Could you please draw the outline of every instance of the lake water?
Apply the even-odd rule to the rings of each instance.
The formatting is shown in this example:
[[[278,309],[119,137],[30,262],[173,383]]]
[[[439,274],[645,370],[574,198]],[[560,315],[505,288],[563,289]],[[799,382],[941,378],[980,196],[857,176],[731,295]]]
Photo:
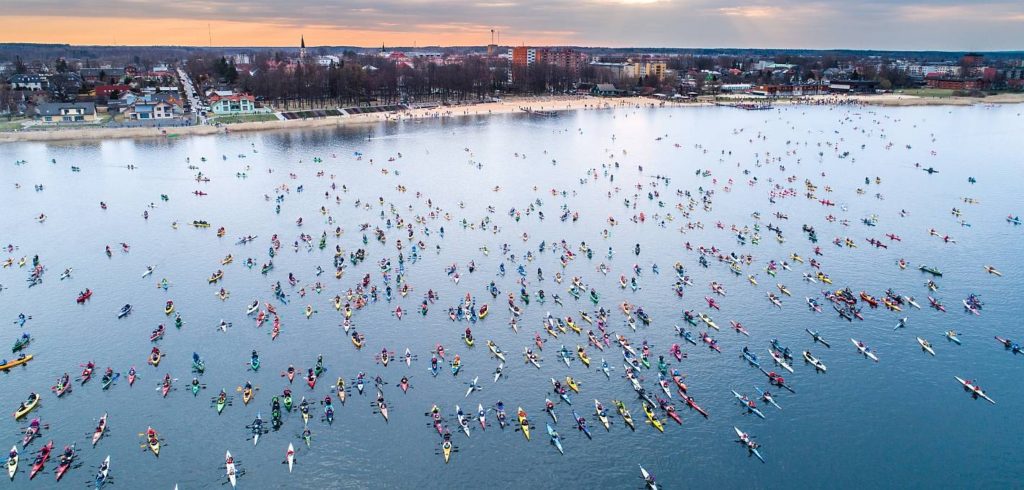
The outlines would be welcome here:
[[[2,488],[51,487],[56,456],[30,485],[31,452],[52,438],[58,448],[77,441],[83,465],[66,476],[64,486],[89,480],[108,453],[117,487],[208,488],[224,483],[223,454],[230,449],[245,470],[237,485],[252,488],[445,487],[640,488],[639,463],[669,487],[1012,487],[1020,484],[1024,355],[1004,351],[992,335],[1021,339],[1021,227],[1004,219],[1024,212],[1023,109],[1014,107],[786,107],[760,113],[721,108],[585,110],[548,118],[513,115],[392,123],[386,125],[181,138],[0,145],[0,244],[18,247],[0,259],[29,257],[29,266],[0,269],[0,330],[5,349],[25,330],[33,335],[31,364],[0,375],[6,411],[34,390],[44,395],[35,415],[51,427],[23,453],[22,471]],[[678,342],[688,357],[672,365],[685,373],[690,395],[711,414],[707,421],[672,398],[684,420],[660,433],[644,423],[639,401],[623,377],[620,349],[586,347],[596,366],[603,356],[615,368],[610,379],[575,360],[569,370],[556,357],[557,346],[588,345],[571,332],[546,342],[540,371],[521,360],[546,314],[575,317],[594,306],[565,292],[573,275],[597,290],[610,313],[608,330],[651,345],[656,358]],[[372,383],[364,397],[352,392],[331,426],[313,417],[311,449],[302,442],[300,414],[285,413],[283,427],[252,444],[246,427],[259,411],[270,425],[270,399],[289,385],[279,374],[291,363],[303,373],[323,353],[327,372],[313,391],[296,379],[295,398],[323,399],[338,376],[381,375],[392,412],[389,424],[372,412]],[[864,307],[864,321],[842,321],[821,294],[822,285],[800,279],[812,267],[799,263],[771,278],[764,268],[793,254],[816,259],[835,284],[881,297],[887,287],[918,299],[922,307],[898,313]],[[774,390],[782,410],[760,403],[767,420],[744,414],[729,390],[754,395],[767,379],[738,356],[748,345],[769,368],[768,343],[773,337],[796,352],[795,374],[784,373],[797,394]],[[381,258],[391,258],[394,298],[370,303],[351,318],[367,344],[358,352],[343,332],[331,298],[355,287],[365,274],[382,291]],[[556,407],[566,455],[558,455],[544,432],[551,378],[568,375],[583,385],[572,406],[592,424],[593,440],[576,431],[566,404]],[[511,420],[521,404],[535,424],[532,441],[495,424],[467,435],[455,431],[455,403],[471,414],[504,400]],[[721,355],[674,335],[684,309],[709,313],[720,326]],[[468,348],[460,338],[468,322],[451,322],[446,312],[468,293],[492,307],[489,317],[472,325],[477,345]],[[458,451],[447,466],[437,451],[441,441],[425,414],[434,403],[444,410]],[[625,399],[639,427],[633,433],[615,415],[609,432],[592,415],[595,397],[614,412],[611,399]],[[90,359],[97,364],[96,378],[60,400],[48,389],[62,372],[77,374]],[[257,329],[245,306],[255,298],[274,302],[281,319],[281,335],[272,342],[270,322]],[[739,277],[710,255],[707,269],[698,265],[699,245],[754,257]],[[430,352],[438,342],[464,359],[461,374],[429,374]],[[367,260],[334,279],[334,245],[348,253],[365,247]],[[193,350],[206,359],[205,390],[194,398],[187,388]],[[146,364],[150,332],[160,323],[169,327],[159,346],[167,355],[157,369]],[[654,320],[632,332],[618,307],[624,300],[642,307]],[[734,425],[756,436],[767,463],[762,465],[735,441]],[[262,265],[275,233],[282,241],[268,276],[241,264],[249,256]],[[492,383],[496,363],[483,344],[491,338],[508,354],[505,379]],[[419,360],[382,367],[373,358],[384,347],[401,354],[408,347]],[[165,440],[159,459],[139,448],[147,425],[156,428]],[[997,404],[972,399],[952,377],[976,378]],[[392,226],[401,217],[426,245],[413,264],[409,236]],[[95,420],[109,412],[110,431],[95,448],[87,447]],[[740,244],[731,228],[760,223],[761,242]],[[0,421],[7,444],[18,442],[28,419]],[[402,238],[408,297],[397,295],[398,239]],[[672,289],[677,261],[694,282],[680,299]],[[511,290],[524,310],[514,333],[504,296]],[[46,268],[42,285],[25,287],[35,253]],[[959,302],[973,292],[986,301],[980,317],[965,312]],[[938,292],[928,292],[920,264],[941,268]],[[711,280],[726,287],[719,312],[707,308]],[[793,294],[777,309],[764,296],[782,282]],[[98,377],[107,365],[123,375],[113,388],[101,391]],[[222,387],[235,397],[219,417],[210,401]],[[808,348],[829,367],[820,375],[798,358]],[[865,341],[881,359],[877,364],[857,354],[849,338]],[[642,268],[637,292],[619,287],[618,276],[632,277],[634,263]],[[711,190],[709,211],[699,203],[684,217],[678,206]],[[247,407],[234,389],[248,381],[261,388]],[[178,331],[162,309],[172,299],[186,324]],[[525,263],[529,306],[518,299],[519,263]],[[294,474],[281,464],[288,442],[299,450]],[[163,399],[157,387],[166,372],[177,378],[176,389]],[[428,288],[441,294],[424,317],[417,310]],[[290,297],[287,305],[272,299],[271,286],[279,280]],[[800,228],[804,223],[817,229],[821,257]],[[562,239],[577,256],[563,269],[559,261]],[[252,349],[259,350],[263,366],[256,374],[246,368]],[[642,372],[650,393],[659,393],[655,369]],[[813,343],[804,328],[820,331],[833,347]],[[808,310],[804,296],[821,299],[824,314]],[[311,234],[313,247],[292,248],[300,233]],[[929,293],[949,307],[945,314],[928,307]],[[961,331],[961,347],[942,338],[948,329]],[[922,352],[916,336],[931,340],[937,356]],[[131,388],[123,377],[133,365],[141,377]],[[750,337],[731,331],[728,320],[742,321]],[[219,268],[226,272],[218,287],[205,280]],[[86,305],[75,304],[79,290],[95,291]],[[445,272],[454,263],[462,277],[457,286]],[[114,318],[124,303],[135,305],[130,317]],[[412,380],[407,395],[396,387],[403,374]],[[805,197],[805,179],[817,186],[814,201]],[[858,248],[836,247],[836,237],[853,239]],[[484,390],[463,396],[476,375]],[[20,312],[32,316],[23,329],[12,323]],[[766,225],[780,226],[786,242],[780,244]],[[496,300],[486,290],[493,279],[502,293]],[[374,227],[385,230],[386,245],[374,240]],[[593,248],[593,259],[579,252],[581,241]],[[889,248],[871,247],[866,238],[882,239]],[[231,292],[226,302],[214,296],[221,286]],[[408,313],[399,322],[391,312],[399,305]],[[252,244],[235,244],[244,235],[259,235]],[[147,265],[158,266],[152,277],[140,278]],[[234,323],[225,333],[216,328],[221,319]],[[772,190],[794,192],[770,202]],[[996,266],[1004,277],[987,274],[984,265]],[[166,291],[153,285],[164,277],[172,284]],[[309,320],[302,312],[308,303],[317,311]],[[213,228],[185,226],[206,219]],[[914,164],[941,171],[930,176]],[[908,327],[892,331],[903,315]],[[326,231],[326,250],[315,247]],[[877,227],[861,223],[876,214]]]

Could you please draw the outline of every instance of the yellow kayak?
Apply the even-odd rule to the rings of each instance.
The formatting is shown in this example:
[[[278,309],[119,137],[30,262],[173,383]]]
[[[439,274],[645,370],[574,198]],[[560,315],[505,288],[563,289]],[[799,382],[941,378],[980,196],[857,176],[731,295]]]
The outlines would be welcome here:
[[[529,424],[528,420],[526,416],[526,412],[520,407],[518,407],[517,412],[517,416],[519,421],[520,427],[526,439],[530,440]]]
[[[0,371],[5,371],[13,367],[27,363],[33,359],[33,355],[30,354],[20,358],[12,360],[7,363],[0,366]]]
[[[657,419],[650,405],[645,402],[643,405],[643,409],[646,415],[649,422],[654,427],[661,432],[664,432],[664,428],[660,420]]]
[[[26,401],[14,412],[14,416],[15,420],[19,420],[30,412],[37,407],[41,398],[37,393],[32,393]]]
[[[583,362],[585,366],[590,367],[590,359],[586,352],[582,346],[577,346],[577,352],[578,358]]]
[[[566,385],[572,390],[577,393],[579,393],[579,387],[575,380],[570,376],[566,376]]]
[[[449,462],[452,449],[452,445],[450,440],[444,440],[442,444],[444,459],[446,464]]]

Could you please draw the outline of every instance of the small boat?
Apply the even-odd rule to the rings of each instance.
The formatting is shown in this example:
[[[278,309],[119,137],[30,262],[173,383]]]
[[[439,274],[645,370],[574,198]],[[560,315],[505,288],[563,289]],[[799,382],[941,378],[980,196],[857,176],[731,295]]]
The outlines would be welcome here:
[[[151,452],[157,457],[159,457],[160,450],[160,446],[159,435],[156,430],[149,426],[146,431],[145,435],[147,439],[146,445]]]
[[[125,317],[129,315],[132,311],[132,305],[130,304],[125,304],[119,311],[116,318],[120,319]]]
[[[933,356],[936,355],[931,345],[928,341],[921,338],[922,337],[917,337],[917,341],[923,350],[927,352]]]
[[[657,490],[658,488],[654,476],[649,473],[643,466],[640,466],[641,475],[644,481],[645,488],[652,490]]]
[[[971,393],[973,397],[978,398],[982,398],[988,401],[993,404],[997,403],[984,393],[982,389],[971,381],[968,381],[959,377],[955,376],[956,380],[961,383],[965,391],[967,391]]]
[[[764,463],[765,461],[761,455],[758,450],[759,445],[753,441],[749,434],[742,432],[739,428],[734,427],[735,432],[739,438],[738,442],[739,442],[745,446],[751,454],[755,456]]]
[[[953,342],[957,344],[957,345],[961,345],[961,341],[958,337],[958,333],[954,330],[950,330],[945,333],[945,336],[948,340]]]
[[[286,452],[286,463],[288,464],[289,472],[290,474],[292,471],[295,460],[295,451],[293,445],[289,442],[288,448]]]
[[[100,419],[92,437],[92,445],[95,446],[103,435],[105,431],[107,424],[107,415],[105,412]]]
[[[817,371],[823,372],[827,372],[827,367],[820,360],[815,357],[808,351],[803,351],[803,356],[804,360],[814,366]]]
[[[51,440],[42,448],[40,450],[36,457],[30,472],[30,480],[34,478],[36,474],[43,470],[45,464],[50,458],[54,445],[53,441]]]
[[[233,457],[231,455],[230,451],[226,451],[225,459],[226,461],[225,465],[227,477],[230,484],[233,489],[236,485],[236,469]]]
[[[101,464],[96,475],[94,480],[95,484],[95,489],[98,490],[102,488],[104,484],[108,481],[110,465],[110,457],[109,454]]]
[[[16,445],[11,448],[8,459],[5,464],[7,468],[9,477],[12,481],[13,480],[18,468],[19,462],[19,453]]]
[[[855,346],[860,353],[866,357],[878,363],[878,357],[871,351],[869,347],[862,343],[852,338],[851,337],[851,341]]]
[[[559,434],[552,428],[550,424],[546,424],[547,432],[551,440],[551,444],[554,445],[560,454],[564,454],[563,448],[561,443]]]

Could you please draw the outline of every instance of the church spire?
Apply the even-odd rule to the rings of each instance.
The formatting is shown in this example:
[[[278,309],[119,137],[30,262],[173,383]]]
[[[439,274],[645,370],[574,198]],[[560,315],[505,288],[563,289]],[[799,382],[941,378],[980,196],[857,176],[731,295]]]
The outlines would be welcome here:
[[[300,39],[300,58],[305,58],[306,56],[306,47],[304,39],[304,34]]]

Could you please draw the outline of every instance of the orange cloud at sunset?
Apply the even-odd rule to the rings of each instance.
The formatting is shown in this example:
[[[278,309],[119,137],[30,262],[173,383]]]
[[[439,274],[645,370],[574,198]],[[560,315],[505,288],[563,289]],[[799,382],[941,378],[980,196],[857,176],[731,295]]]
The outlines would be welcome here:
[[[77,17],[63,17],[15,16],[5,18],[6,28],[0,36],[0,42],[45,43],[59,43],[77,45],[178,45],[205,46],[211,44],[217,46],[296,46],[303,35],[310,46],[335,45],[373,47],[381,44],[406,46],[419,45],[485,45],[489,39],[490,26],[463,24],[439,24],[417,25],[418,30],[355,30],[327,25],[282,25],[255,21],[238,22],[218,20],[209,22],[199,19],[139,19],[119,17],[90,17],[86,23]],[[571,42],[571,32],[539,32],[530,36],[530,42],[538,44],[559,44]],[[48,29],[39,29],[39,25],[46,25]]]

